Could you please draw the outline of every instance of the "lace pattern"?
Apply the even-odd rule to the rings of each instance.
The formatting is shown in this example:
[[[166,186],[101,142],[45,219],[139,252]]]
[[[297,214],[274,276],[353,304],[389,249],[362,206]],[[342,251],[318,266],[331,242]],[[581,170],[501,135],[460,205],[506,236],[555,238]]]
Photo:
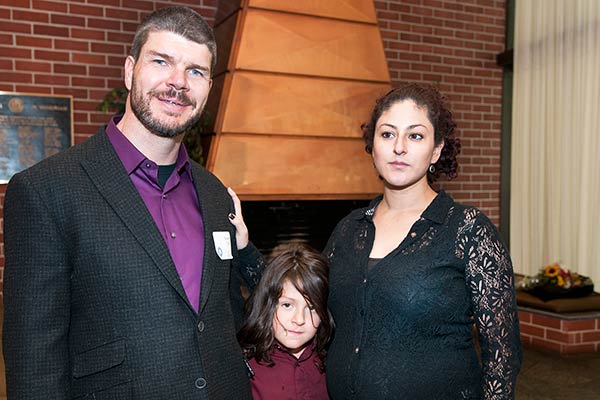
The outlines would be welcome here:
[[[441,192],[410,230],[416,235],[410,235],[392,252],[371,269],[366,268],[375,233],[372,221],[373,210],[380,199],[376,199],[369,208],[355,211],[339,223],[331,237],[324,253],[331,263],[330,282],[330,307],[336,321],[337,331],[328,356],[328,385],[333,398],[396,398],[400,394],[407,398],[422,399],[476,399],[497,400],[514,398],[514,386],[521,362],[521,348],[511,260],[494,225],[476,208],[462,206]],[[481,351],[481,365],[477,360],[472,332],[473,323],[476,327]]]

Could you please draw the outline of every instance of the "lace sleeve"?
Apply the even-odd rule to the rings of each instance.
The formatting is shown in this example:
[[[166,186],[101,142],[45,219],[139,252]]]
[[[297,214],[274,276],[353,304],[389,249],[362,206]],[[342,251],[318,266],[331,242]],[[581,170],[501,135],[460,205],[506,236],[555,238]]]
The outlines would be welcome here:
[[[475,209],[466,210],[466,240],[465,255],[467,260],[466,271],[467,284],[471,294],[474,319],[477,328],[482,360],[484,392],[486,400],[513,399],[516,379],[520,369],[522,353],[520,338],[519,324],[514,287],[514,277],[512,265],[508,252],[495,227],[488,218]]]
[[[249,290],[253,291],[260,279],[265,266],[265,262],[264,258],[258,249],[250,241],[245,248],[238,251],[239,257],[239,270]]]

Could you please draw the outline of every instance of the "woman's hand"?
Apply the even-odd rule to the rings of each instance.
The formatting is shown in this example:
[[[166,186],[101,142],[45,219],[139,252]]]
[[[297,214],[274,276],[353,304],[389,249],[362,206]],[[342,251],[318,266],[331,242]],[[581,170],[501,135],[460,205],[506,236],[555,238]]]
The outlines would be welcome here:
[[[233,200],[235,213],[229,213],[229,219],[236,229],[236,239],[237,249],[240,250],[244,248],[248,245],[249,239],[249,233],[242,216],[241,203],[237,195],[232,188],[228,187],[227,190]]]

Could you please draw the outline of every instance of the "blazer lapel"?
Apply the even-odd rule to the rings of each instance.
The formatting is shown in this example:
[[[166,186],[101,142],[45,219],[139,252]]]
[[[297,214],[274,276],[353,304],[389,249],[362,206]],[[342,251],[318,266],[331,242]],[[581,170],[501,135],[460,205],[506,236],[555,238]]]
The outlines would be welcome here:
[[[206,303],[213,281],[215,270],[215,266],[220,264],[217,259],[217,255],[215,249],[215,245],[212,233],[217,225],[215,221],[217,214],[212,206],[218,195],[211,190],[213,186],[206,184],[202,177],[206,172],[198,165],[192,162],[192,174],[194,183],[198,197],[204,226],[204,254],[202,278],[200,293],[199,312],[202,310]]]
[[[92,145],[93,152],[89,154],[87,158],[81,161],[82,166],[101,195],[111,206],[115,212],[139,243],[141,247],[145,250],[168,281],[187,304],[191,308],[180,279],[167,247],[146,206],[123,166],[106,135],[103,129],[89,140],[96,142]]]

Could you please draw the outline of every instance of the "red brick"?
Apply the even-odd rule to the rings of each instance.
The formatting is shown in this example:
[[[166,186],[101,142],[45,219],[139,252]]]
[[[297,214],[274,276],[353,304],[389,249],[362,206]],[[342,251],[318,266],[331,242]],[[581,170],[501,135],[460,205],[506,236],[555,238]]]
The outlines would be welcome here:
[[[140,0],[128,0],[128,1],[124,3],[124,8],[129,8],[137,10],[151,11],[153,10],[153,6],[152,2]]]
[[[521,322],[520,329],[521,333],[528,334],[528,335],[543,338],[544,336],[544,329],[538,326],[528,324]]]
[[[554,341],[569,344],[581,343],[581,338],[579,334],[573,333],[566,333],[551,329],[547,329],[545,338]]]
[[[36,85],[16,85],[15,89],[13,89],[17,92],[26,93],[52,94],[52,89],[53,88],[44,86]]]
[[[101,76],[106,77],[121,78],[123,75],[123,68],[119,68],[101,67],[90,66],[90,76]]]
[[[10,55],[10,57],[14,59],[17,58],[27,59],[31,59],[31,50],[29,49],[20,48],[9,46],[0,46],[0,54],[5,54]]]
[[[60,27],[44,25],[34,25],[34,35],[38,35],[58,37],[69,37],[69,29],[64,27]]]
[[[88,39],[97,40],[105,40],[105,32],[101,30],[85,29],[71,28],[71,37],[74,38]]]
[[[69,13],[77,15],[96,16],[103,16],[104,12],[102,7],[92,6],[88,6],[79,4],[75,4],[71,3],[69,9]]]
[[[37,62],[29,60],[25,61],[15,60],[15,69],[18,71],[48,72],[47,73],[51,72],[51,64],[46,62]]]
[[[32,36],[25,36],[17,35],[16,42],[18,46],[32,47],[43,48],[52,48],[52,39],[47,38],[43,38]]]
[[[36,59],[40,59],[54,61],[65,61],[63,62],[69,61],[69,54],[65,52],[52,51],[42,50],[36,49],[34,52],[34,56]]]
[[[131,11],[120,8],[106,8],[106,17],[111,18],[122,20],[130,20],[138,22],[140,21],[140,14],[136,11]]]
[[[581,354],[592,353],[596,351],[596,347],[595,344],[574,344],[572,345],[564,345],[562,349],[562,354]]]
[[[596,324],[595,320],[589,319],[591,320],[562,320],[562,330],[567,332],[578,331],[594,330]]]
[[[0,6],[6,6],[14,8],[20,7],[18,8],[28,8],[30,7],[29,0],[0,0]]]
[[[75,63],[88,64],[100,64],[104,65],[105,63],[106,57],[103,55],[92,54],[86,53],[72,53],[71,57],[71,61]]]
[[[64,86],[69,85],[69,77],[57,75],[39,74],[35,74],[35,83],[38,84],[57,85]]]
[[[2,80],[10,82],[19,83],[32,83],[32,74],[28,73],[12,72],[3,72],[1,75]]]
[[[112,30],[119,31],[121,30],[121,22],[113,20],[102,19],[94,18],[88,18],[88,27],[93,28]]]
[[[49,22],[48,13],[37,12],[18,10],[13,10],[13,19],[16,20],[21,21],[44,22]]]
[[[100,101],[99,100],[91,101],[78,100],[74,100],[74,108],[80,111],[97,111],[97,107]]]
[[[69,15],[53,14],[51,17],[51,21],[53,24],[73,26],[78,26],[82,27],[85,26],[85,18]]]
[[[103,78],[99,79],[100,78],[84,77],[73,77],[72,80],[72,85],[78,87],[88,87],[86,88],[95,87],[103,87],[105,86],[105,82]]]
[[[125,46],[124,45],[108,43],[93,43],[91,44],[92,50],[92,52],[97,53],[101,53],[124,54],[124,50]]]
[[[75,40],[71,40],[57,39],[54,41],[55,45],[55,49],[65,50],[84,51],[84,52],[89,51],[89,44],[87,41]]]
[[[54,1],[36,0],[32,0],[32,8],[38,10],[43,10],[61,12],[67,12],[67,3],[60,1]]]
[[[82,99],[88,98],[88,90],[86,89],[78,88],[67,87],[63,88],[55,88],[55,94],[70,95],[74,97],[75,98],[84,98]]]
[[[86,66],[73,64],[71,63],[67,64],[55,63],[53,67],[54,67],[54,73],[62,74],[77,75],[87,75],[87,70]]]
[[[31,28],[32,28],[31,24],[25,23],[12,22],[6,21],[2,21],[2,28],[3,32],[24,33],[30,34],[32,30]]]
[[[581,342],[582,341],[583,343],[592,342],[600,342],[600,331],[596,330],[598,331],[588,332],[581,332],[582,338]]]
[[[4,59],[0,59],[0,70],[12,70],[14,67],[13,61],[12,60]]]

